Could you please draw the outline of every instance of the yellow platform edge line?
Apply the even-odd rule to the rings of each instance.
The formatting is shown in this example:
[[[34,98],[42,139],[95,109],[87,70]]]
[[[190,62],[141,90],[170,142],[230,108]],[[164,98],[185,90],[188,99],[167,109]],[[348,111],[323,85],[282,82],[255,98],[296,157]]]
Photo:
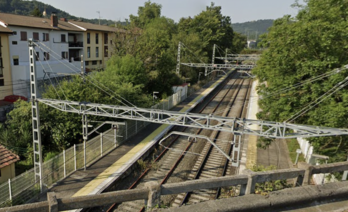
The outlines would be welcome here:
[[[123,156],[95,178],[73,195],[73,197],[88,195],[89,194],[106,179],[109,177],[118,170],[137,153],[156,137],[156,136],[164,130],[168,125],[164,124],[159,127],[152,133],[143,140]],[[198,96],[187,105],[191,106],[195,103],[206,94],[212,90],[217,84],[222,82],[233,70],[231,70],[223,77],[222,77],[206,89]],[[179,111],[182,112],[186,112],[190,107],[185,106]]]

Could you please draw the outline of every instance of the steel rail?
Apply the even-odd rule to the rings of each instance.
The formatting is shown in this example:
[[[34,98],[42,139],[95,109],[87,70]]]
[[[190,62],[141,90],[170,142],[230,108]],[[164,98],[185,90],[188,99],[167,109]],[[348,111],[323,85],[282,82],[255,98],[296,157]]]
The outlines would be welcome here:
[[[218,90],[218,92],[211,97],[204,105],[199,111],[198,113],[202,113],[206,108],[221,91],[226,85],[227,84],[229,80],[226,80]],[[128,189],[134,189],[136,185],[140,184],[139,183],[146,175],[151,169],[151,166],[147,168],[137,179]],[[169,149],[164,149],[161,153],[155,160],[156,163],[168,150]],[[118,204],[114,203],[116,204],[114,204],[108,208],[107,212],[110,212],[117,207]],[[174,143],[180,137],[179,135],[175,137],[171,143],[170,141],[169,147],[173,145]],[[189,143],[185,149],[186,152],[191,146],[193,142],[189,142]],[[169,176],[169,173],[168,173],[161,183],[162,184],[166,181]],[[177,166],[177,162],[182,159],[181,156],[183,155],[181,155],[175,164],[176,164],[175,167]],[[197,134],[199,134],[202,130],[203,129],[199,129],[196,133]],[[182,131],[184,131],[189,127],[184,127]],[[174,171],[173,166],[169,172],[172,173],[173,169]],[[145,209],[145,207],[144,207],[139,211],[144,211]],[[232,77],[234,75],[233,73]]]

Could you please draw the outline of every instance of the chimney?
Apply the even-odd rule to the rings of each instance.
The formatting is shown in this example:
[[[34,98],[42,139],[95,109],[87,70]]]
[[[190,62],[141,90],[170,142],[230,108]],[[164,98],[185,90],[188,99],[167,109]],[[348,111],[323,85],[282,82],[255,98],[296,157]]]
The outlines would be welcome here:
[[[52,12],[51,17],[51,26],[54,27],[58,27],[58,17],[57,17],[55,12]]]
[[[67,18],[60,18],[61,21],[67,22]]]

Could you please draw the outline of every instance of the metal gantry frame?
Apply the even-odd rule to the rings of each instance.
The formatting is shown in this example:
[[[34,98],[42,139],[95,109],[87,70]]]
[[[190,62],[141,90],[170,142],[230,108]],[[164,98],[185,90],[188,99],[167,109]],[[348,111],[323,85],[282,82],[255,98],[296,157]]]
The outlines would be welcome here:
[[[179,74],[180,72],[180,66],[181,62],[180,64],[181,56],[181,48],[182,44],[179,40],[178,48],[177,63],[176,69],[176,73]]]
[[[37,100],[38,94],[38,90],[36,72],[36,63],[35,50],[34,48],[36,44],[30,39],[29,40],[29,61],[30,67],[29,65],[30,73],[30,85],[31,95],[30,93],[31,98],[32,118],[33,141],[34,166],[35,182],[39,181],[40,187],[40,191],[43,191],[42,164],[42,150],[41,139],[40,120],[39,107],[39,103]]]
[[[80,114],[99,116],[124,119],[143,121],[162,124],[174,125],[213,130],[217,130],[226,132],[230,132],[236,135],[240,135],[244,134],[260,136],[272,138],[287,138],[328,136],[341,135],[348,135],[348,129],[342,129],[305,125],[301,125],[268,121],[256,120],[215,116],[211,114],[184,113],[175,111],[169,111],[153,109],[133,107],[120,106],[90,103],[84,103],[73,101],[46,99],[36,99],[40,102],[61,111]],[[259,127],[259,129],[255,131],[255,127]]]

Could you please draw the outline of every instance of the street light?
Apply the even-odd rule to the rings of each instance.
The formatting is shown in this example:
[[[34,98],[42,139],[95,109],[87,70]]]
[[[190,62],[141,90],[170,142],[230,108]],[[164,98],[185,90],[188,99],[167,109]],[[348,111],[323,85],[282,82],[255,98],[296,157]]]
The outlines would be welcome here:
[[[155,99],[159,98],[154,94],[156,94],[160,93],[156,91],[153,91],[153,104],[155,101]]]

